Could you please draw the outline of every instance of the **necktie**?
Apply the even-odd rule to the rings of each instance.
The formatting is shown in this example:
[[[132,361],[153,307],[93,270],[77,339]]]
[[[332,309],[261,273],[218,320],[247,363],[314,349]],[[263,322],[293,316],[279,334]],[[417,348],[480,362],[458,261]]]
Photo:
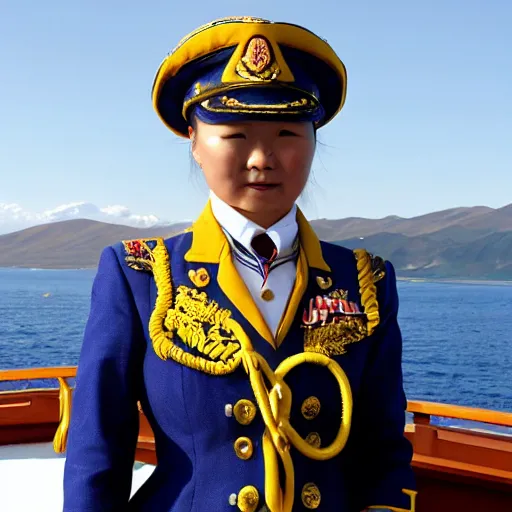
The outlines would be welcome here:
[[[274,243],[267,233],[263,233],[254,237],[251,242],[252,247],[256,253],[263,267],[264,278],[262,288],[265,286],[267,280],[271,265],[277,257],[278,251]]]

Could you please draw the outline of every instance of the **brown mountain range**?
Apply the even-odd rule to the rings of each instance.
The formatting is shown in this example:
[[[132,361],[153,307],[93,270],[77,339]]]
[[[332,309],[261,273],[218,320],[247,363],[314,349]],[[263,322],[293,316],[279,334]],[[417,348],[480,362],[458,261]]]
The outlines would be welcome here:
[[[496,209],[482,206],[450,209],[411,218],[391,216],[380,219],[350,218],[334,220],[320,219],[311,222],[319,238],[352,248],[363,247],[393,262],[399,275],[410,277],[456,278],[512,280],[512,204]],[[87,220],[72,220],[37,226],[0,237],[0,267],[79,268],[96,266],[101,249],[119,240],[160,236],[166,237],[181,231],[189,224],[182,223],[164,227],[141,229]]]

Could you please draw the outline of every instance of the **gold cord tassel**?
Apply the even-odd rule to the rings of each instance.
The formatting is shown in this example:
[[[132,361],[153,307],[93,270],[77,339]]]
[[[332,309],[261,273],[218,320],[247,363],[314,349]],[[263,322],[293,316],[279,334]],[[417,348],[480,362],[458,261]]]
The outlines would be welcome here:
[[[59,420],[60,422],[53,440],[53,445],[55,453],[63,453],[66,449],[69,426],[70,422],[71,408],[71,396],[72,392],[70,387],[64,378],[58,377],[58,379],[60,386],[59,396],[60,416]]]

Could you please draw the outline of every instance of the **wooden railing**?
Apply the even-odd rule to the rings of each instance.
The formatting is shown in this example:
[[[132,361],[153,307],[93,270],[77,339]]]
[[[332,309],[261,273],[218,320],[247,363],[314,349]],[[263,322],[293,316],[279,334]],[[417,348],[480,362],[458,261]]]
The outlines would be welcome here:
[[[429,424],[432,416],[465,420],[470,421],[479,422],[508,427],[512,427],[512,413],[462,406],[423,401],[410,400],[407,405],[408,412],[413,413],[414,423],[419,424]],[[37,379],[63,379],[76,377],[77,366],[65,366],[61,367],[35,368],[4,370],[0,370],[0,381],[32,380]]]
[[[59,367],[37,368],[6,370],[0,370],[0,381],[12,381],[42,379],[57,379],[59,386],[59,423],[53,440],[54,450],[58,453],[63,453],[66,448],[71,412],[72,391],[66,379],[76,377],[77,366]],[[25,401],[14,404],[15,408],[16,407],[29,406],[33,405],[31,401]],[[13,403],[9,404],[1,404],[12,409]]]
[[[421,401],[408,401],[407,410],[413,414],[414,423],[421,424],[429,424],[432,416],[458,419],[479,422],[508,427],[512,427],[512,413],[489,410],[463,406]]]
[[[77,366],[63,366],[63,367],[33,368],[20,369],[0,370],[0,381],[8,381],[27,380],[61,378],[72,378],[76,377]]]

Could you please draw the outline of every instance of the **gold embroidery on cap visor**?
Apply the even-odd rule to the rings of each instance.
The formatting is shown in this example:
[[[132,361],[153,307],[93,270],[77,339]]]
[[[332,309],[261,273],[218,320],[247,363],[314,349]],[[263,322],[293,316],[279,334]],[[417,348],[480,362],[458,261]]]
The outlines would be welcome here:
[[[299,115],[305,112],[314,111],[318,106],[318,101],[311,99],[303,98],[299,100],[287,103],[273,104],[250,104],[241,102],[235,99],[224,96],[219,100],[223,107],[215,107],[211,105],[211,99],[207,99],[200,103],[202,107],[211,112],[235,112],[245,114],[257,112],[261,114],[286,114]],[[193,103],[189,101],[188,104]]]
[[[287,103],[267,104],[250,104],[241,102],[224,94],[219,100],[223,107],[216,107],[211,105],[212,98],[221,94],[251,87],[251,85],[246,83],[234,84],[204,90],[199,87],[199,93],[196,83],[195,92],[195,96],[183,102],[182,114],[183,118],[187,119],[187,111],[193,105],[200,103],[202,107],[212,112],[233,112],[249,114],[256,112],[266,114],[285,114],[288,108],[290,114],[301,114],[312,111],[318,108],[319,104],[319,100],[307,92],[287,84],[286,88],[292,90],[297,91],[309,97]]]

